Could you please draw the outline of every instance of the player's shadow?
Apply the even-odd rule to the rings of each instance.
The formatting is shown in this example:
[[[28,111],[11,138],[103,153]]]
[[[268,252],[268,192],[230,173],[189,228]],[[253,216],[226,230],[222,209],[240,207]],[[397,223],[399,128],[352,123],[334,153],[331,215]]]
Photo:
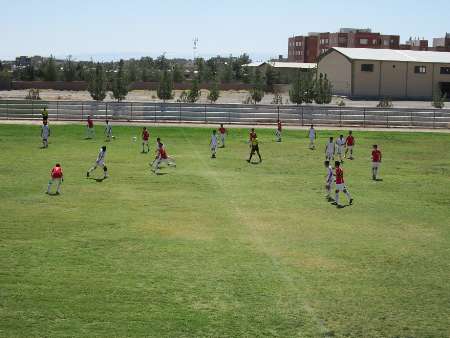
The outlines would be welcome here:
[[[382,178],[378,178],[373,181],[377,182],[383,182],[383,179]]]
[[[90,177],[87,179],[94,180],[99,183],[103,182],[106,178],[98,178]]]
[[[163,176],[169,174],[165,172],[159,172],[155,174],[158,176]]]
[[[55,193],[57,192],[53,193],[48,193],[47,195],[51,197],[55,197],[60,196],[60,193]]]

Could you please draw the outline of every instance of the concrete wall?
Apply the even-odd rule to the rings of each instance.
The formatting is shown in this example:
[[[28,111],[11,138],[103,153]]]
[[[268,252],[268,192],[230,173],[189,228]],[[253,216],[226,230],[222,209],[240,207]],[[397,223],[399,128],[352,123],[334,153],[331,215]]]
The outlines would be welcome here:
[[[442,82],[450,82],[450,75],[448,74],[440,74],[440,71],[441,67],[450,67],[450,64],[435,64],[434,67],[434,74],[433,85],[434,91],[440,90],[439,89],[439,83]]]
[[[326,74],[328,78],[331,82],[333,86],[333,94],[347,96],[351,96],[351,63],[348,59],[338,52],[333,51],[321,58],[318,64],[318,73]]]
[[[433,75],[433,64],[409,62],[408,65],[408,73],[407,96],[410,99],[430,99],[433,95],[432,91]],[[421,73],[415,74],[415,66],[426,66],[426,73]]]
[[[353,72],[352,85],[353,91],[352,96],[359,97],[378,97],[380,88],[380,61],[357,61],[353,61]],[[361,66],[364,64],[374,64],[373,72],[365,72],[361,71]]]
[[[403,98],[407,96],[407,62],[396,62],[382,61],[381,64],[380,89],[379,95],[382,97],[399,98]]]

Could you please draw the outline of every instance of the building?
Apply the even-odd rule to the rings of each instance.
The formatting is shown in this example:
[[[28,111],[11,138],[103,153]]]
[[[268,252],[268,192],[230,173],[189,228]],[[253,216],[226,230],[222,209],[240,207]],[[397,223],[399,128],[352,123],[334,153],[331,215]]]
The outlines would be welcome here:
[[[309,33],[308,36],[295,36],[288,39],[288,61],[293,62],[301,62],[312,63],[317,62],[318,57],[322,54],[328,51],[329,48],[336,47],[369,48],[381,48],[398,49],[400,44],[400,37],[397,35],[383,35],[379,33],[374,33],[369,29],[341,28],[339,32],[332,33],[328,32],[318,33]]]
[[[282,84],[286,84],[291,83],[293,79],[297,76],[299,72],[315,71],[317,67],[317,63],[309,63],[287,62],[256,62],[242,65],[242,67],[254,68],[252,69],[258,68],[264,74],[269,66],[275,72],[275,76],[278,80],[278,83]]]
[[[450,98],[450,53],[429,51],[396,50],[386,49],[352,48],[346,48],[334,47],[320,57],[317,72],[327,75],[333,86],[333,94],[356,98],[377,98],[387,97],[398,99],[430,99],[436,94],[445,94]]]
[[[31,58],[27,56],[18,56],[20,57],[16,57],[15,62],[15,66],[19,68],[24,68],[30,66],[31,66]]]

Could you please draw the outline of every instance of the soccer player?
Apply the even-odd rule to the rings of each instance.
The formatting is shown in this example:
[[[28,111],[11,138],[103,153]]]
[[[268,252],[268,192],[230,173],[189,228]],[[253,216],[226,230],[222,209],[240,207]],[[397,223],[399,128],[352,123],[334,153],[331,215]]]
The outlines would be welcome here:
[[[88,116],[87,121],[87,139],[91,139],[95,136],[95,132],[94,125],[93,121],[90,116]]]
[[[226,129],[227,128],[224,128],[223,124],[220,124],[220,128],[218,130],[220,135],[221,147],[222,148],[226,147],[225,146],[225,140],[228,133]]]
[[[145,153],[150,151],[149,144],[149,139],[150,135],[146,127],[143,127],[142,136],[142,153]],[[145,146],[147,147],[147,151],[145,151]]]
[[[341,163],[343,163],[342,157],[344,152],[344,148],[346,143],[346,140],[345,140],[343,135],[340,135],[338,139],[336,141],[336,151],[338,156]]]
[[[108,120],[106,120],[105,132],[104,130],[106,137],[106,141],[109,142],[111,141],[112,137],[112,126],[110,125]]]
[[[60,193],[60,188],[61,184],[63,181],[63,172],[61,167],[59,163],[58,163],[52,168],[51,173],[51,177],[49,181],[48,186],[46,193],[46,194],[50,194],[50,192],[52,184],[56,182],[57,186],[56,195],[59,195]]]
[[[159,170],[162,163],[166,163],[168,166],[172,166],[176,167],[176,163],[169,157],[166,151],[164,144],[162,143],[160,138],[158,136],[157,141],[157,146],[156,155],[155,159],[151,165],[152,167],[151,171],[152,170],[155,174]]]
[[[211,154],[212,152],[211,158],[216,158],[216,152],[218,144],[218,138],[216,134],[216,130],[213,130],[212,132],[210,144]]]
[[[280,120],[278,120],[277,124],[277,128],[276,132],[277,142],[281,142],[282,140],[282,124]]]
[[[103,168],[104,174],[104,179],[108,178],[108,170],[106,164],[104,163],[106,155],[106,146],[102,146],[100,149],[98,156],[95,163],[93,167],[90,168],[87,172],[86,177],[90,177],[90,174],[98,167],[99,167]]]
[[[380,150],[379,150],[377,145],[373,145],[372,158],[372,178],[373,180],[377,180],[379,167],[380,167],[382,159],[382,155]]]
[[[50,128],[49,128],[47,120],[45,120],[44,119],[43,124],[41,127],[41,136],[43,145],[42,148],[48,148],[48,139],[50,135]]]
[[[317,138],[317,134],[315,130],[313,125],[312,124],[309,130],[309,138],[310,142],[309,147],[312,151],[313,149],[314,151],[315,147],[314,143]]]
[[[339,203],[339,192],[343,192],[346,196],[349,202],[349,206],[353,204],[353,199],[350,194],[344,182],[344,173],[342,168],[340,168],[340,162],[336,160],[335,165],[335,181],[336,185],[335,196],[335,202],[332,204],[335,205],[339,208],[343,208],[342,207]]]
[[[353,134],[352,136],[352,131],[349,131],[349,134],[346,139],[346,149],[344,158],[348,157],[347,156],[347,153],[350,152],[349,160],[353,160],[353,148],[355,144],[355,140]]]
[[[330,161],[325,161],[324,164],[327,169],[326,181],[325,188],[327,193],[326,197],[329,202],[333,201],[332,200],[331,195],[331,189],[333,182],[333,169],[330,164]]]
[[[257,139],[256,132],[254,136],[255,137],[251,137],[251,150],[249,158],[247,161],[249,164],[251,161],[252,157],[254,154],[256,152],[259,158],[260,164],[262,161],[262,159],[259,150],[258,137]]]
[[[333,137],[331,137],[330,136],[329,141],[326,145],[325,150],[325,160],[332,161],[330,160],[334,160],[335,148],[335,144],[333,140]]]
[[[43,122],[48,121],[48,114],[47,107],[44,107],[44,108],[41,114],[42,114],[42,116]]]

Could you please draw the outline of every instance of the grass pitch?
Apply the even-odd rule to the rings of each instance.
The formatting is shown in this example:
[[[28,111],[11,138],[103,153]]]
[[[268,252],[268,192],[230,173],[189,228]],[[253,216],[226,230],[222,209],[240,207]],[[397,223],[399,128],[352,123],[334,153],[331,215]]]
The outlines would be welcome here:
[[[340,132],[320,132],[317,151],[307,150],[306,131],[284,131],[282,144],[274,142],[273,130],[258,130],[263,163],[259,165],[248,164],[247,129],[231,129],[225,150],[220,148],[216,160],[211,160],[208,146],[211,129],[193,128],[150,127],[152,146],[159,135],[177,161],[177,169],[163,169],[164,175],[156,176],[148,168],[153,156],[140,154],[140,144],[132,142],[132,136],[139,136],[141,129],[134,127],[114,127],[115,140],[108,145],[107,162],[111,178],[102,182],[85,178],[86,170],[92,165],[103,142],[100,126],[95,140],[84,140],[85,127],[75,125],[53,126],[48,150],[40,150],[39,126],[0,125],[0,337],[308,337],[448,337],[450,332],[450,175],[449,134],[377,132],[354,132],[357,142],[355,160],[344,164],[346,182],[356,202],[353,206],[338,210],[324,200],[323,148],[328,136],[337,136]],[[57,162],[61,162],[65,175],[61,196],[44,195],[50,169]],[[372,182],[369,157],[372,143],[379,143],[384,155],[381,171],[384,182]]]

